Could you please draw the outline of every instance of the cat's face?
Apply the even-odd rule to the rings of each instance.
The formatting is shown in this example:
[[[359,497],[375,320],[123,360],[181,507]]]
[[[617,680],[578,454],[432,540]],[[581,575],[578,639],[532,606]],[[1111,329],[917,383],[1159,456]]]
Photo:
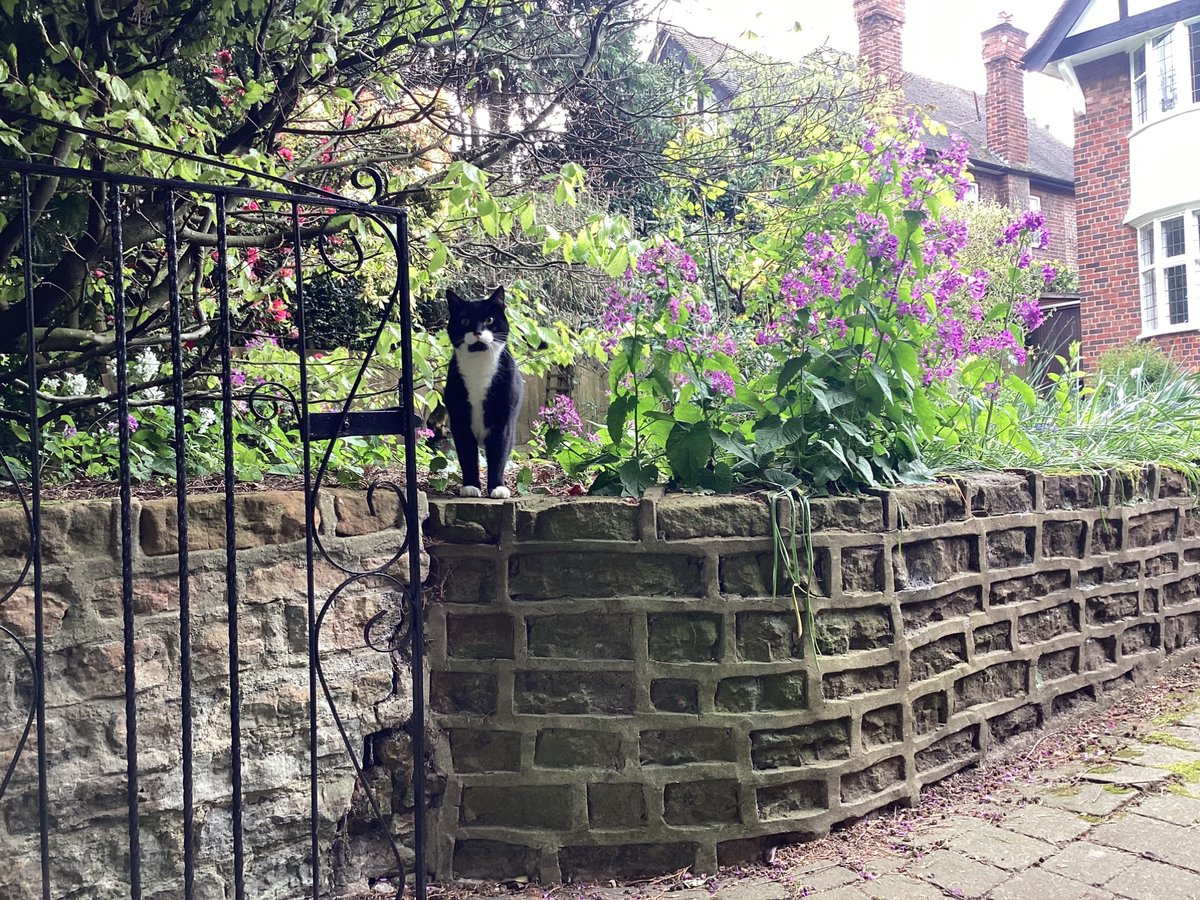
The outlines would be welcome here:
[[[463,299],[452,290],[447,289],[447,300],[449,315],[447,330],[453,347],[466,346],[468,351],[478,352],[501,347],[507,342],[509,328],[506,316],[504,290],[501,286],[488,297],[480,299]]]

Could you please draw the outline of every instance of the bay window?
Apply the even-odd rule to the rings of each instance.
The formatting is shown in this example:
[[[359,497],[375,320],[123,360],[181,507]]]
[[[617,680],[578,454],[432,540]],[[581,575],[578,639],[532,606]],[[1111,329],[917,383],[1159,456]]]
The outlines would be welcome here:
[[[1132,92],[1133,123],[1135,127],[1155,120],[1180,109],[1200,108],[1200,20],[1175,25],[1154,35],[1130,52],[1130,73]]]
[[[1200,277],[1200,208],[1165,216],[1145,224],[1138,229],[1139,261],[1143,335],[1200,327],[1200,297],[1197,293]]]

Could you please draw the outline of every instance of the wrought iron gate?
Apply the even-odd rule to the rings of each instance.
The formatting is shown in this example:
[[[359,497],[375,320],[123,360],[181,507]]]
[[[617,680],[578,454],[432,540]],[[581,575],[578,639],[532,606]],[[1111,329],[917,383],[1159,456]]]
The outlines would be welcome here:
[[[425,897],[425,768],[421,572],[407,219],[405,209],[383,205],[381,176],[364,170],[352,181],[363,200],[292,186],[281,190],[107,173],[0,160],[0,247],[9,234],[11,251],[0,266],[0,358],[0,428],[0,483],[28,532],[22,554],[0,584],[0,605],[28,602],[33,625],[25,631],[0,616],[0,691],[23,703],[18,721],[7,721],[0,701],[0,766],[0,823],[23,815],[15,799],[24,778],[37,823],[29,829],[30,863],[43,899],[76,890],[59,868],[66,817],[55,798],[80,787],[59,781],[56,736],[47,716],[47,686],[71,674],[50,673],[53,648],[47,632],[43,535],[47,492],[43,477],[49,429],[60,429],[64,407],[99,436],[116,442],[116,510],[123,718],[108,736],[125,751],[122,870],[88,896],[204,896],[197,884],[200,857],[222,860],[231,896],[262,896],[246,879],[255,837],[247,832],[245,798],[260,788],[245,777],[242,678],[256,661],[238,657],[245,606],[239,593],[248,573],[239,554],[238,474],[235,468],[235,418],[276,421],[296,438],[296,458],[279,461],[303,490],[307,663],[307,760],[309,841],[295,853],[307,857],[308,884],[278,890],[317,899],[329,893],[329,811],[322,806],[329,747],[318,747],[318,724],[332,722],[356,773],[355,797],[383,821],[380,805],[364,772],[366,749],[356,745],[335,701],[336,677],[323,668],[322,627],[350,590],[378,584],[393,602],[362,623],[363,640],[373,649],[411,659],[412,835],[415,894]],[[139,718],[149,712],[139,701],[140,618],[135,581],[137,491],[131,450],[138,414],[149,408],[171,412],[165,459],[173,455],[173,518],[178,560],[172,575],[178,606],[178,643],[167,652],[178,664],[179,728],[166,774],[160,759],[151,785],[138,755],[164,750],[139,738]],[[189,508],[198,501],[189,490],[188,422],[198,415],[220,431],[220,464],[215,483],[223,497],[224,574],[227,713],[197,708]],[[364,567],[332,554],[317,518],[336,445],[349,435],[395,435],[403,472],[374,481],[365,494],[372,515],[383,491],[394,495],[404,529],[391,550]],[[317,398],[310,387],[314,364],[306,289],[314,278],[354,275],[379,256],[389,280],[378,293],[378,319],[372,334],[351,356],[357,369],[344,396]],[[286,291],[295,331],[278,339],[295,349],[296,382],[239,383],[237,368],[247,313],[236,308],[236,279],[245,277],[249,246],[271,255]],[[96,338],[64,356],[61,348],[82,337],[60,319],[63,287],[101,279],[114,313],[108,326],[90,322]],[[228,754],[228,830],[217,829],[198,847],[197,776]],[[369,383],[368,368],[382,335],[398,321],[401,348],[398,396]],[[113,362],[95,397],[48,389],[83,370],[97,371],[107,353]],[[155,834],[153,873],[145,872],[144,820],[151,801],[163,830],[179,825],[179,847]],[[219,719],[228,746],[197,748],[199,716]],[[164,354],[161,371],[150,378],[134,374],[147,347]],[[381,830],[404,887],[405,865],[399,840],[385,822]],[[208,807],[225,803],[206,787]]]

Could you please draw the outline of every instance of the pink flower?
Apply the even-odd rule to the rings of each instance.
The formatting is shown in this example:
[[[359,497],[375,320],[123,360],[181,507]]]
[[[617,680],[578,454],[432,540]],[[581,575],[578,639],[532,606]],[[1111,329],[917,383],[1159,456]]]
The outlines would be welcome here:
[[[727,373],[719,371],[712,371],[707,374],[709,384],[713,391],[717,393],[732,397],[735,392],[735,386],[732,377]]]
[[[285,146],[282,146],[277,149],[277,154],[284,160],[290,163],[294,160],[294,152],[289,148]]]

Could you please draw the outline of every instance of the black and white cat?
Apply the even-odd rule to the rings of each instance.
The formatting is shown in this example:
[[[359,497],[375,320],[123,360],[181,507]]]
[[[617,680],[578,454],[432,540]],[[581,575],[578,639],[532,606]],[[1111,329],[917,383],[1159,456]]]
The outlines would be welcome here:
[[[450,428],[463,476],[462,496],[480,497],[479,449],[484,448],[487,465],[487,496],[500,499],[509,498],[510,491],[504,484],[504,472],[515,442],[515,427],[523,396],[523,382],[515,361],[506,346],[509,328],[506,316],[504,290],[502,286],[484,299],[462,299],[452,290],[447,290],[449,317],[447,329],[453,348],[444,398],[450,421]]]

